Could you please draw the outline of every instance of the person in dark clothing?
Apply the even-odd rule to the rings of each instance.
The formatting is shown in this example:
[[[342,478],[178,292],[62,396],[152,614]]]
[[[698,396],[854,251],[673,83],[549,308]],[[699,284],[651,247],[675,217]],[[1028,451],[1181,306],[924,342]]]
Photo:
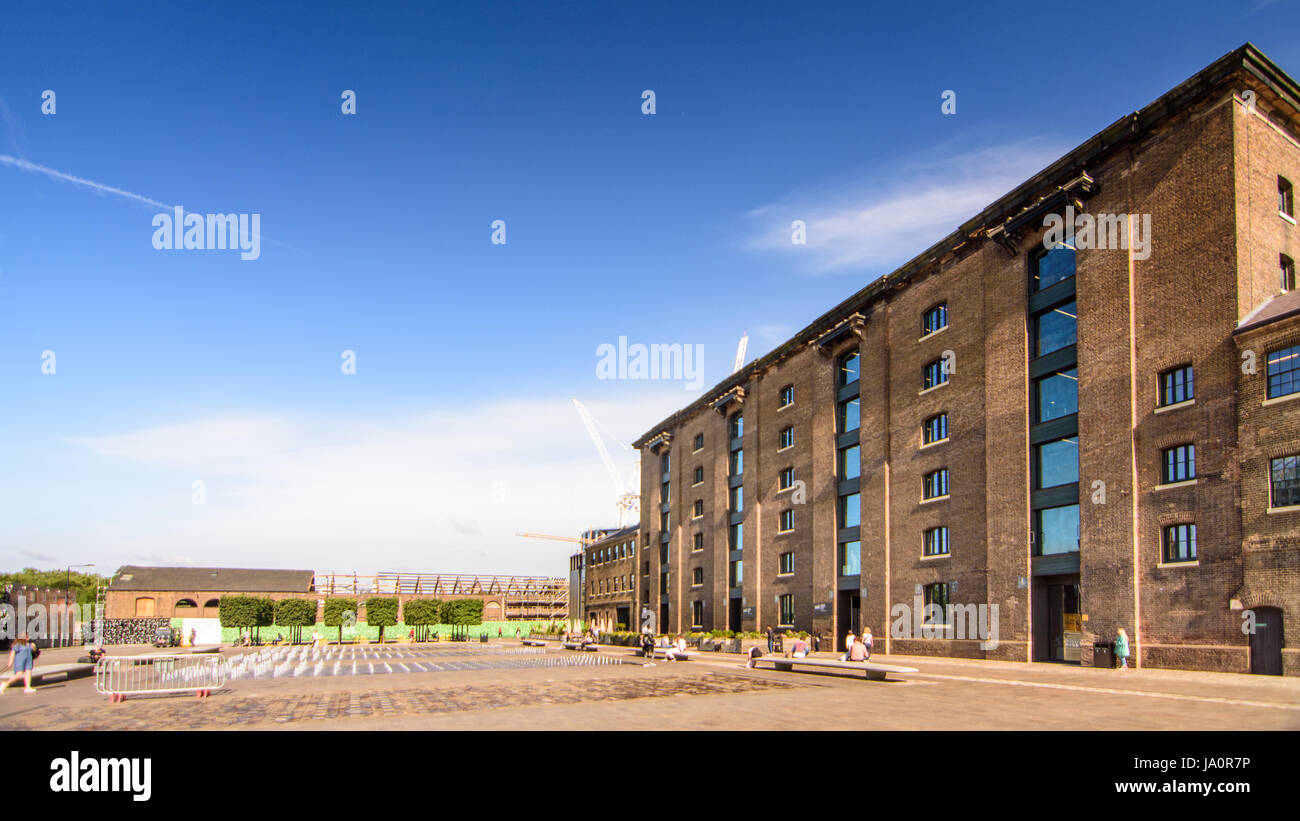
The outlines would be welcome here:
[[[766,631],[767,633],[767,637],[768,653],[770,654],[774,652],[774,632],[772,627],[768,626]]]

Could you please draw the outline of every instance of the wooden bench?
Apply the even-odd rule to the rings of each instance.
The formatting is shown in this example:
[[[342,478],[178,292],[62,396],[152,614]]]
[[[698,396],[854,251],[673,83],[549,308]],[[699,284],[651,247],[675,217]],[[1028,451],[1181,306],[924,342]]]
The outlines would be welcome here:
[[[522,641],[523,645],[527,646],[536,647],[544,647],[548,644],[545,641],[532,639],[523,639]]]
[[[833,659],[809,657],[798,658],[775,655],[767,655],[754,659],[754,665],[771,664],[777,671],[793,671],[796,666],[820,668],[840,669],[854,671],[864,671],[866,680],[884,681],[888,673],[900,674],[917,672],[916,668],[862,662],[844,661]]]
[[[598,646],[592,642],[585,645],[579,642],[565,642],[563,645],[564,649],[575,650],[598,651]]]

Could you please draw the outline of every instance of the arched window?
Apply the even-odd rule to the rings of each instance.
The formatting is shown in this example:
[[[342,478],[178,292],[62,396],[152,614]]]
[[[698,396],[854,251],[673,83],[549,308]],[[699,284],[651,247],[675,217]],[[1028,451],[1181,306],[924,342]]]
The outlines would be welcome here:
[[[218,599],[210,599],[205,602],[204,607],[207,608],[219,608],[220,604]]]
[[[193,599],[183,598],[176,602],[175,609],[179,610],[182,609],[197,608],[197,604]]]

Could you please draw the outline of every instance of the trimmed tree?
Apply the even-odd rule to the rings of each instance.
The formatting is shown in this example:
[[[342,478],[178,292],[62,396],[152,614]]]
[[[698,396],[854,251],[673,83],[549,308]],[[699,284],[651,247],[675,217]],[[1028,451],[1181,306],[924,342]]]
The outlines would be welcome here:
[[[275,608],[274,601],[269,598],[251,597],[253,602],[255,619],[253,623],[254,631],[255,636],[260,639],[260,627],[269,627],[275,624]]]
[[[378,641],[383,642],[384,628],[394,626],[398,623],[399,600],[394,597],[369,598],[365,603],[366,611],[366,625],[379,627]]]
[[[417,641],[426,641],[428,634],[428,628],[439,623],[441,608],[441,602],[433,599],[414,599],[407,601],[403,609],[403,623],[414,628]]]
[[[480,599],[459,599],[444,602],[441,615],[443,623],[454,625],[478,625],[482,623],[482,615],[484,602]]]
[[[342,630],[344,626],[350,626],[355,625],[358,611],[358,601],[353,598],[338,597],[325,599],[323,619],[325,625],[339,627],[339,642],[342,643]]]
[[[303,627],[314,626],[316,619],[316,604],[314,600],[294,598],[288,598],[275,602],[274,613],[275,625],[290,628],[292,642],[297,643],[301,641]]]
[[[256,600],[252,597],[230,595],[219,598],[218,617],[222,626],[240,629],[250,629],[257,623],[257,609]]]

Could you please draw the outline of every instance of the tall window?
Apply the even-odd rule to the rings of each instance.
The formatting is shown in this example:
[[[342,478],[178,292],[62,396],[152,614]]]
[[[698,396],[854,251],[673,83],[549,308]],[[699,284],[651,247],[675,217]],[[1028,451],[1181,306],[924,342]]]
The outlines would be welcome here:
[[[661,573],[660,594],[667,594],[669,587],[669,572],[666,570]]]
[[[692,586],[702,586],[704,579],[704,572],[702,568],[697,567],[692,569]]]
[[[693,484],[698,485],[702,483],[704,479],[704,470],[702,466],[698,466],[694,468],[693,477]]]
[[[860,376],[859,368],[860,364],[860,358],[858,352],[851,352],[841,357],[839,361],[838,376],[838,385],[845,386],[859,380]]]
[[[1054,248],[1042,254],[1035,259],[1032,290],[1039,291],[1070,278],[1075,275],[1075,251],[1062,245]]]
[[[1080,508],[1077,504],[1034,510],[1034,531],[1033,535],[1036,555],[1054,555],[1079,551],[1080,527]]]
[[[788,532],[793,530],[793,510],[786,510],[781,512],[780,517],[780,532]]]
[[[663,532],[668,532],[671,528],[671,519],[669,511],[662,511],[660,515],[661,519],[661,526],[660,530]]]
[[[794,470],[792,466],[781,470],[779,476],[779,489],[782,490],[790,489],[794,483]]]
[[[731,453],[729,461],[729,475],[734,476],[739,476],[743,474],[744,466],[743,450],[736,450]]]
[[[929,556],[949,555],[949,528],[944,526],[929,529],[924,532],[923,545],[923,556]]]
[[[1078,384],[1077,369],[1072,368],[1044,376],[1034,381],[1033,404],[1035,424],[1078,413]]]
[[[665,452],[661,457],[661,473],[666,474],[670,472],[671,466],[671,452]]]
[[[793,385],[788,385],[781,389],[779,403],[779,407],[783,408],[793,404],[794,398],[794,389]]]
[[[729,421],[729,439],[735,439],[742,438],[743,434],[743,415],[739,414],[734,414]]]
[[[948,438],[947,414],[944,412],[931,417],[925,420],[923,424],[923,444],[929,444]]]
[[[729,566],[729,587],[740,587],[743,582],[743,564],[742,560],[732,560]]]
[[[856,540],[840,543],[838,560],[839,576],[857,576],[861,574],[860,563],[861,555],[861,541]]]
[[[701,433],[695,435],[693,445],[693,450],[697,452],[703,448],[704,444],[704,435]]]
[[[1168,526],[1163,529],[1163,555],[1165,563],[1171,563],[1195,561],[1197,557],[1196,534],[1196,525],[1188,523]]]
[[[937,359],[924,366],[923,371],[923,389],[928,389],[948,382],[948,372],[943,366],[943,359]]]
[[[697,600],[692,602],[692,627],[703,627],[703,620],[704,604],[702,601]]]
[[[945,302],[930,309],[923,314],[922,333],[923,337],[936,332],[948,326],[948,309]]]
[[[1159,405],[1164,406],[1170,405],[1194,399],[1194,382],[1192,365],[1188,364],[1162,372],[1160,376],[1160,388]]]
[[[704,513],[704,506],[702,500],[695,500],[693,507],[693,516],[696,518],[702,517]]]
[[[840,449],[837,454],[837,467],[838,477],[841,481],[860,477],[861,465],[860,448],[857,444],[849,447]]]
[[[1193,444],[1185,444],[1162,450],[1162,459],[1161,482],[1165,484],[1188,481],[1196,477],[1195,458],[1195,448]]]
[[[743,550],[743,526],[740,522],[730,526],[729,535],[729,549],[734,551]]]
[[[948,610],[950,591],[950,585],[946,583],[936,583],[924,586],[924,624],[935,625],[946,625],[948,621]]]
[[[1294,208],[1292,184],[1285,177],[1278,176],[1278,208],[1279,212],[1291,217],[1295,217]]]
[[[1275,398],[1300,392],[1300,344],[1267,353],[1267,398]]]
[[[943,468],[927,474],[923,477],[923,499],[931,499],[949,495],[949,477],[947,468]]]
[[[781,553],[779,558],[780,564],[779,574],[792,574],[794,571],[794,552]]]
[[[780,440],[779,449],[783,449],[794,446],[794,430],[793,426],[789,426],[780,431]]]
[[[1035,357],[1045,355],[1077,343],[1077,309],[1074,300],[1036,314],[1033,318],[1032,326],[1033,340],[1032,350]]]
[[[1279,256],[1280,281],[1280,289],[1284,292],[1294,291],[1296,288],[1296,281],[1295,262],[1288,256],[1283,254]]]
[[[693,533],[692,550],[697,552],[703,550],[703,533]]]
[[[851,493],[839,497],[838,503],[839,525],[841,529],[846,528],[857,527],[861,525],[860,512],[860,493]]]
[[[779,626],[793,626],[795,617],[794,610],[794,596],[791,594],[782,594],[779,600]]]
[[[1300,454],[1271,459],[1270,473],[1271,507],[1278,508],[1300,505]]]
[[[837,433],[845,433],[860,429],[860,401],[857,397],[839,403],[837,407]]]
[[[729,510],[734,513],[738,513],[743,512],[743,487],[740,486],[729,489]]]
[[[1069,437],[1034,446],[1036,489],[1041,489],[1076,483],[1079,481],[1079,460],[1078,441],[1077,437]]]

